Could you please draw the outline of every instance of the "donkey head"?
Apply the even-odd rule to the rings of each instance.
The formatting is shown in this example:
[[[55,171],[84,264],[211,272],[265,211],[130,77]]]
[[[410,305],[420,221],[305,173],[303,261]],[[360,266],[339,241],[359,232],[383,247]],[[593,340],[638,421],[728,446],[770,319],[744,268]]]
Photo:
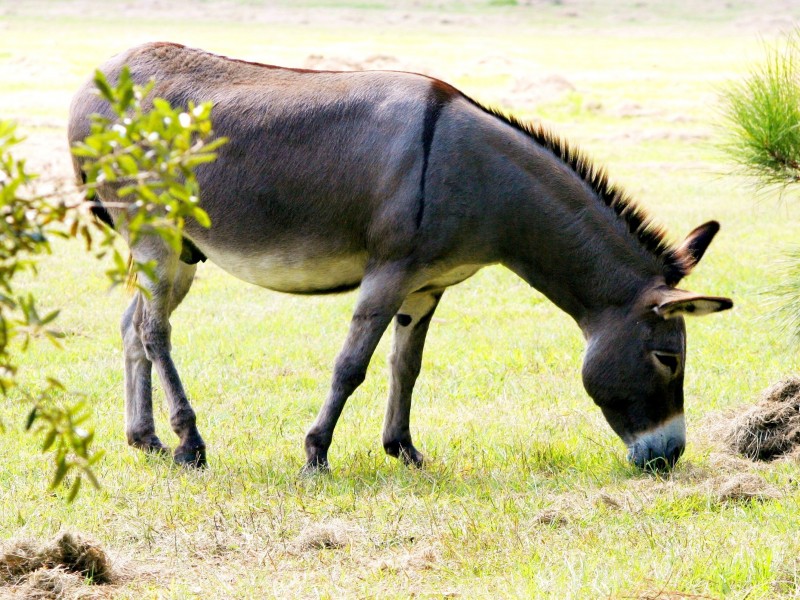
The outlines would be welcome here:
[[[628,446],[630,460],[638,466],[651,469],[674,466],[685,447],[685,425],[683,413],[683,387],[686,347],[684,315],[698,316],[729,309],[734,304],[727,298],[702,296],[674,288],[675,280],[669,284],[660,278],[639,294],[631,305],[611,309],[600,315],[588,332],[588,344],[582,372],[584,387],[602,411],[609,424]],[[694,229],[678,250],[685,258],[684,276],[697,264],[719,228],[718,223],[711,222]]]

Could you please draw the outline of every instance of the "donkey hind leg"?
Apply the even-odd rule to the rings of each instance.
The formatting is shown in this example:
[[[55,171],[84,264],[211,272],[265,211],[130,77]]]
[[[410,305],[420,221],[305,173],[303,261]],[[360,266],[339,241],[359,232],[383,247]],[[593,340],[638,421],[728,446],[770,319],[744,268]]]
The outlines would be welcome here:
[[[206,464],[205,445],[197,429],[195,414],[187,398],[171,356],[169,317],[188,292],[197,267],[180,262],[176,254],[165,248],[159,248],[156,281],[143,277],[142,284],[148,289],[150,297],[138,292],[122,321],[126,369],[126,433],[130,444],[147,450],[166,451],[165,447],[155,435],[152,404],[151,367],[154,366],[164,389],[170,412],[170,423],[180,441],[174,453],[174,460],[180,464],[202,467]],[[137,260],[154,258],[149,251],[144,258],[135,253]]]
[[[365,276],[345,343],[336,360],[330,391],[315,421],[306,435],[305,446],[307,461],[303,472],[325,471],[329,468],[327,455],[332,439],[334,428],[348,398],[364,380],[370,359],[383,333],[400,306],[406,294],[408,282],[405,273],[398,270],[385,269]]]
[[[383,433],[383,446],[388,455],[401,458],[405,464],[422,465],[424,457],[412,444],[409,423],[413,388],[420,371],[424,344],[430,321],[441,297],[440,293],[411,294],[403,303],[396,317],[392,353],[390,360],[391,368],[390,388]]]
[[[127,440],[129,445],[151,453],[160,453],[167,454],[169,450],[156,435],[152,404],[152,364],[147,358],[137,329],[133,324],[142,309],[142,292],[137,292],[122,318],[121,329],[123,342],[125,389],[125,423]]]

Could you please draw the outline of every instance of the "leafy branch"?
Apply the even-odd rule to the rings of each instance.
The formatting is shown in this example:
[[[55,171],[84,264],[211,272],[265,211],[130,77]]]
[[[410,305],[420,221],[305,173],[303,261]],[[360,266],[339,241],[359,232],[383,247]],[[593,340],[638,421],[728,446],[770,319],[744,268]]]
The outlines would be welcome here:
[[[165,99],[147,100],[154,85],[137,86],[126,67],[112,86],[99,70],[93,80],[101,97],[108,102],[116,119],[93,114],[90,135],[71,150],[80,161],[86,178],[77,201],[66,193],[46,195],[35,192],[33,184],[38,176],[26,170],[25,161],[14,157],[13,151],[20,142],[14,122],[0,120],[0,395],[9,398],[13,389],[31,404],[25,426],[42,437],[42,450],[54,455],[55,470],[50,483],[53,490],[66,482],[68,473],[75,472],[66,500],[74,500],[85,476],[95,488],[100,486],[93,469],[103,454],[92,447],[94,437],[88,409],[81,401],[65,406],[55,400],[68,393],[59,381],[46,377],[38,394],[20,384],[18,358],[35,338],[45,338],[58,345],[61,334],[51,328],[58,315],[58,310],[40,314],[33,295],[19,295],[15,287],[15,277],[23,272],[35,272],[39,256],[50,252],[50,237],[81,238],[97,259],[111,255],[111,265],[106,272],[112,287],[139,273],[152,276],[154,264],[126,261],[115,245],[115,233],[90,216],[90,209],[97,206],[98,191],[106,199],[102,206],[114,212],[116,228],[125,231],[131,245],[145,236],[158,235],[180,252],[184,225],[189,218],[206,227],[211,226],[208,216],[199,205],[200,192],[194,169],[217,158],[215,152],[226,140],[214,137],[211,120],[212,103],[191,104],[184,109],[172,107]]]

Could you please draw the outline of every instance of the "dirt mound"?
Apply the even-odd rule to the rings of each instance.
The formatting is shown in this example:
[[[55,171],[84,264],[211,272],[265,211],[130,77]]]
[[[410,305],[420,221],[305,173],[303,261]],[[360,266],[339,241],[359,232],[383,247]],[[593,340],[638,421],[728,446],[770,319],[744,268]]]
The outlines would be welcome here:
[[[731,450],[752,460],[769,461],[788,455],[800,454],[800,378],[792,377],[781,381],[766,390],[758,403],[733,419],[725,439],[726,444]]]
[[[43,545],[27,540],[7,543],[0,551],[0,586],[9,586],[23,598],[80,598],[92,595],[87,583],[103,584],[112,583],[116,578],[105,552],[96,544],[77,534],[66,532],[60,534],[52,541]]]

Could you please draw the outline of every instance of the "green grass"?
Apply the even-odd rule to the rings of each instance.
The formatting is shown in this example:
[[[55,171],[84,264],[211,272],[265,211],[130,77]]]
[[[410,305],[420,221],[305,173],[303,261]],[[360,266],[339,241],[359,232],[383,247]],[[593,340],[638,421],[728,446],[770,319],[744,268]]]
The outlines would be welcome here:
[[[418,63],[487,102],[500,102],[516,78],[559,74],[575,86],[574,96],[515,107],[517,115],[541,118],[585,148],[678,238],[706,219],[719,219],[723,229],[685,288],[735,298],[734,311],[688,322],[689,354],[685,391],[689,429],[689,449],[673,475],[663,478],[640,474],[625,462],[625,451],[579,383],[583,337],[569,318],[507,271],[491,267],[446,293],[432,325],[411,419],[414,439],[432,460],[425,470],[407,469],[382,453],[380,433],[387,390],[388,336],[380,343],[366,381],[351,398],[335,433],[331,476],[301,479],[303,437],[327,391],[333,360],[345,335],[354,294],[323,298],[288,297],[249,286],[206,264],[173,321],[174,355],[209,447],[210,470],[190,473],[127,448],[123,431],[121,347],[117,324],[128,299],[121,291],[107,292],[102,271],[77,244],[59,242],[26,288],[38,295],[43,308],[63,307],[59,325],[67,335],[62,352],[40,342],[24,360],[22,376],[32,386],[47,373],[81,395],[93,410],[97,445],[107,452],[99,470],[102,490],[84,489],[73,505],[64,504],[65,490],[48,491],[51,463],[38,450],[39,439],[22,432],[25,404],[17,398],[0,402],[0,417],[7,428],[0,441],[0,538],[49,538],[65,527],[97,538],[130,576],[112,589],[120,598],[409,597],[632,598],[791,598],[800,595],[800,480],[797,462],[757,465],[725,459],[708,429],[727,410],[752,402],[762,388],[798,368],[797,348],[772,314],[766,291],[782,282],[776,265],[798,239],[800,208],[791,200],[755,195],[743,180],[725,175],[729,167],[715,149],[718,85],[745,72],[761,48],[761,37],[735,28],[751,5],[717,6],[691,20],[677,8],[636,8],[634,22],[608,16],[608,4],[587,2],[570,18],[567,5],[547,4],[540,19],[526,6],[498,9],[485,3],[452,3],[451,24],[441,26],[428,2],[411,22],[381,21],[383,9],[347,6],[348,21],[327,1],[320,14],[307,8],[307,23],[249,19],[252,2],[216,20],[201,8],[183,15],[109,10],[93,0],[79,3],[34,2],[0,18],[0,105],[6,118],[65,120],[71,92],[109,55],[147,39],[169,39],[263,62],[301,65],[308,55],[345,56],[394,55],[410,68]],[[761,501],[720,499],[718,484],[742,472],[756,474],[778,490],[778,497]],[[31,129],[31,162],[64,164],[63,130]],[[340,548],[306,549],[297,540],[313,524],[326,524],[345,536]],[[156,385],[156,418],[161,439],[174,445],[160,388]],[[512,58],[520,66],[486,67],[478,62],[487,56]]]

